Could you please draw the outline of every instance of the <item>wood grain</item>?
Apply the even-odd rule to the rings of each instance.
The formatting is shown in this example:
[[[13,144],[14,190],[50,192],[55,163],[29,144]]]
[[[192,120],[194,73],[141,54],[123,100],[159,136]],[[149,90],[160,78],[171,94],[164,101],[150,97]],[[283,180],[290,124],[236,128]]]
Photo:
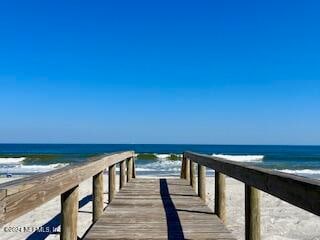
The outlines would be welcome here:
[[[238,163],[207,155],[194,153],[186,151],[185,156],[200,164],[241,181],[248,185],[256,188],[270,194],[296,206],[310,212],[320,216],[320,180],[310,179],[290,174],[283,173],[258,167],[248,166],[242,163]]]
[[[77,240],[77,230],[78,208],[79,203],[78,205],[79,186],[76,186],[61,195],[61,227],[60,240]]]
[[[109,166],[108,175],[108,180],[109,178],[108,185],[108,202],[111,203],[115,195],[116,191],[116,164],[115,164],[111,166]]]
[[[148,179],[137,178],[132,180],[119,191],[111,203],[97,222],[92,227],[83,239],[90,240],[117,239],[213,239],[230,240],[234,238],[216,215],[212,211],[197,195],[193,190],[188,181],[184,179]]]
[[[215,212],[219,218],[220,218],[223,223],[226,223],[226,202],[225,177],[224,175],[216,171],[215,172]]]
[[[245,239],[248,240],[259,240],[261,239],[260,226],[260,197],[259,190],[256,189],[247,185],[245,185]]]
[[[125,161],[121,161],[120,164],[120,180],[119,187],[120,189],[125,185],[126,181],[126,161],[124,160]]]
[[[182,159],[181,166],[180,178],[185,179],[186,179],[186,159],[183,155]]]
[[[195,164],[191,159],[190,162],[190,184],[195,191],[196,181],[195,168]]]
[[[133,176],[133,157],[131,157],[127,159],[127,182],[131,181],[131,180]]]
[[[16,180],[6,183],[0,185],[0,208],[1,206],[0,215],[0,225],[7,223],[24,214],[34,209],[74,187],[78,185],[83,181],[95,175],[111,165],[133,156],[133,152],[130,151],[113,154],[109,154],[94,158],[82,163],[72,165],[56,170],[47,173],[39,174],[21,179]]]
[[[103,175],[103,171],[101,171],[93,177],[93,222],[96,222],[99,217],[100,217],[103,211],[104,205],[104,192]]]
[[[198,195],[205,203],[206,201],[206,167],[201,165],[198,165]]]

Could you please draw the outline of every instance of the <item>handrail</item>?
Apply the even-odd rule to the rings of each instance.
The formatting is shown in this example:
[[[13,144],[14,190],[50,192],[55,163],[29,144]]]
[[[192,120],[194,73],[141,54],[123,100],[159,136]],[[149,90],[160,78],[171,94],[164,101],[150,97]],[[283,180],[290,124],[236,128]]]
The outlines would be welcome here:
[[[294,175],[252,166],[207,155],[190,152],[185,152],[183,157],[181,177],[189,180],[192,186],[194,183],[194,164],[197,163],[200,169],[203,171],[202,165],[215,170],[215,211],[220,218],[225,221],[225,185],[224,174],[245,183],[246,223],[246,239],[260,239],[260,221],[259,198],[259,193],[258,189],[270,194],[298,207],[317,215],[320,216],[320,181]],[[198,184],[203,189],[203,177],[199,177]],[[197,170],[201,175],[206,174]]]
[[[78,201],[78,185],[83,181],[93,176],[93,189],[94,193],[93,200],[94,209],[93,213],[97,215],[92,217],[95,221],[101,215],[103,208],[103,171],[109,167],[109,201],[112,200],[115,190],[115,165],[121,163],[122,165],[120,173],[121,177],[121,186],[124,186],[125,167],[123,163],[127,166],[127,182],[132,178],[134,165],[133,160],[135,152],[129,151],[111,154],[106,154],[98,157],[92,158],[84,162],[67,166],[56,170],[0,184],[0,226],[1,226],[36,208],[61,194],[62,204],[62,225],[71,224],[68,223],[71,213],[66,211],[71,211],[72,207],[67,204],[72,204],[77,205]],[[60,239],[73,239],[73,235],[65,236]],[[71,202],[71,199],[76,199]],[[62,229],[61,234],[64,234]],[[64,208],[66,212],[64,213]]]

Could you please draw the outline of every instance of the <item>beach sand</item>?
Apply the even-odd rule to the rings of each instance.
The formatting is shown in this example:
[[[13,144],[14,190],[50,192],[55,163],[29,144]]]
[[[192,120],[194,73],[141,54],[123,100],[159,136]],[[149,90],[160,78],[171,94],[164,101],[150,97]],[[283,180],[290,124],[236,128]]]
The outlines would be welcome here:
[[[275,240],[300,239],[313,240],[320,240],[320,218],[312,214],[293,206],[265,193],[261,193],[261,223],[262,239]],[[16,240],[27,239],[31,240],[38,239],[59,239],[59,234],[22,232],[7,232],[10,230],[21,227],[34,228],[44,226],[42,225],[56,227],[58,231],[60,230],[59,223],[60,201],[60,196],[56,198],[36,209],[15,220],[1,228],[0,239],[5,239]],[[228,177],[226,180],[227,217],[227,226],[238,239],[244,239],[244,184]],[[90,225],[92,220],[92,204],[91,200],[92,186],[92,180],[88,179],[81,184],[79,197],[81,208],[79,209],[78,226],[78,236],[82,237]],[[207,177],[207,197],[209,207],[213,208],[214,204],[214,177]],[[107,177],[105,174],[105,204],[107,201]],[[1,177],[0,182],[1,183],[9,180]]]

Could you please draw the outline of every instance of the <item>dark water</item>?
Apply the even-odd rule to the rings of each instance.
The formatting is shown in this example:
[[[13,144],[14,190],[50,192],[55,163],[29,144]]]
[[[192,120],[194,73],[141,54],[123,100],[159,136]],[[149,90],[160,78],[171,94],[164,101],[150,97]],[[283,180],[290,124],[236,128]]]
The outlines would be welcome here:
[[[247,164],[257,165],[265,168],[276,169],[291,173],[307,176],[316,177],[320,177],[320,146],[294,146],[234,145],[184,145],[162,144],[0,144],[0,159],[5,159],[11,157],[26,157],[22,165],[27,165],[29,169],[39,169],[41,165],[46,165],[56,163],[66,163],[82,161],[91,156],[98,154],[122,151],[127,150],[133,150],[138,153],[149,153],[164,154],[169,153],[180,154],[186,151],[191,151],[208,154],[240,155],[245,158],[248,155],[263,155],[263,161],[249,161]],[[179,161],[155,160],[151,160],[147,161],[138,159],[137,163],[138,171],[145,173],[165,173],[176,174],[179,168]],[[9,170],[2,165],[2,173]]]

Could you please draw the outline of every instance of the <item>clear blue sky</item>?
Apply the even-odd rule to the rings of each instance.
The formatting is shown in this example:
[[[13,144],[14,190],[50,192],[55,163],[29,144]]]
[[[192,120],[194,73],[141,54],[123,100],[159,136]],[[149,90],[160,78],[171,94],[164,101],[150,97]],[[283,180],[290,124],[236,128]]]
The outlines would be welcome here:
[[[219,144],[320,144],[320,1],[296,1],[292,0],[264,1],[84,1],[42,1],[1,1],[0,9],[0,142],[61,143],[196,143]]]

